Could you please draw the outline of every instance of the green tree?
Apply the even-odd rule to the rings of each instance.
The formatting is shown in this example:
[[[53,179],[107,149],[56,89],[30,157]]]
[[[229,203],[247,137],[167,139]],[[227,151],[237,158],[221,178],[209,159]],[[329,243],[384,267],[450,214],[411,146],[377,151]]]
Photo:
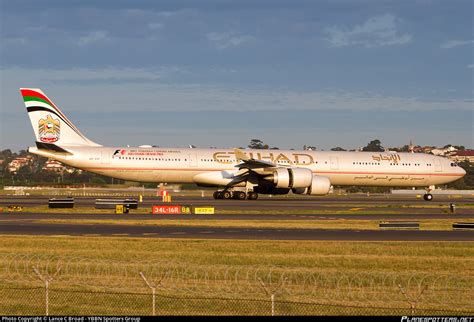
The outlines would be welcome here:
[[[259,139],[252,139],[249,144],[248,147],[252,149],[269,149],[269,147],[268,145],[263,143],[263,141]]]
[[[376,152],[382,152],[386,150],[381,146],[381,141],[377,139],[371,141],[361,150],[365,151]]]

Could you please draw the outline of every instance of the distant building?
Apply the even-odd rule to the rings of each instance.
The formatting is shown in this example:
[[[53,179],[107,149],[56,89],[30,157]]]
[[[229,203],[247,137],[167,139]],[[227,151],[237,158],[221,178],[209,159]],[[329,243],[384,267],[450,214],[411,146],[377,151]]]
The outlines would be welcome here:
[[[48,160],[44,165],[42,168],[42,170],[46,171],[55,172],[60,172],[65,170],[65,167],[60,162],[53,160]]]
[[[433,149],[432,148],[431,153],[438,156],[444,156],[455,152],[457,149],[452,146],[447,147],[449,148],[437,149]]]
[[[449,156],[449,160],[450,159],[457,162],[467,161],[471,163],[474,163],[474,150],[458,150]]]
[[[431,153],[431,151],[435,148],[433,147],[427,146],[423,147],[419,146],[415,146],[414,148],[413,146],[413,152],[416,153]]]
[[[21,157],[13,159],[8,165],[7,170],[11,173],[17,173],[20,168],[31,163],[32,159],[31,155],[26,157]]]
[[[42,168],[42,170],[46,171],[55,172],[64,172],[73,173],[75,170],[72,168],[67,167],[62,164],[61,162],[54,160],[48,160],[44,165]]]

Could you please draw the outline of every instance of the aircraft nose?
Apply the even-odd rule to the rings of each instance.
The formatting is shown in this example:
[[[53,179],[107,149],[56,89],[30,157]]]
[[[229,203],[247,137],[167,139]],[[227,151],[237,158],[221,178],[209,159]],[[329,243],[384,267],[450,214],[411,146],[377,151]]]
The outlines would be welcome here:
[[[459,167],[459,172],[463,175],[461,176],[465,176],[466,175],[466,171],[461,167]]]

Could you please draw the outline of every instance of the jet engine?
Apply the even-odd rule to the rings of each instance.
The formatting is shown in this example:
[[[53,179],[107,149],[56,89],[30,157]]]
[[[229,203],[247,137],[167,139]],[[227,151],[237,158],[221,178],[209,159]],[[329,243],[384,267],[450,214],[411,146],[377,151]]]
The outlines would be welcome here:
[[[305,188],[310,186],[312,181],[313,175],[310,169],[304,168],[276,168],[273,173],[265,178],[267,180],[273,182],[276,188]]]
[[[308,187],[304,188],[294,188],[293,187],[292,192],[296,194],[318,195],[324,195],[328,194],[330,189],[331,185],[329,178],[323,176],[313,175],[312,178],[311,183]]]

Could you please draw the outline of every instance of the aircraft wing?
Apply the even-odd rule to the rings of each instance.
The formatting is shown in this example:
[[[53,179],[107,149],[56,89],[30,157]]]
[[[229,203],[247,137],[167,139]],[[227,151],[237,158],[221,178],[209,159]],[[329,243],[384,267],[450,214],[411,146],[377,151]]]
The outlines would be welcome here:
[[[243,162],[235,166],[236,167],[240,169],[250,169],[248,170],[256,169],[269,168],[276,167],[276,165],[272,162],[260,160],[256,160],[249,157],[241,150],[239,149],[234,149],[237,161],[238,160]]]

